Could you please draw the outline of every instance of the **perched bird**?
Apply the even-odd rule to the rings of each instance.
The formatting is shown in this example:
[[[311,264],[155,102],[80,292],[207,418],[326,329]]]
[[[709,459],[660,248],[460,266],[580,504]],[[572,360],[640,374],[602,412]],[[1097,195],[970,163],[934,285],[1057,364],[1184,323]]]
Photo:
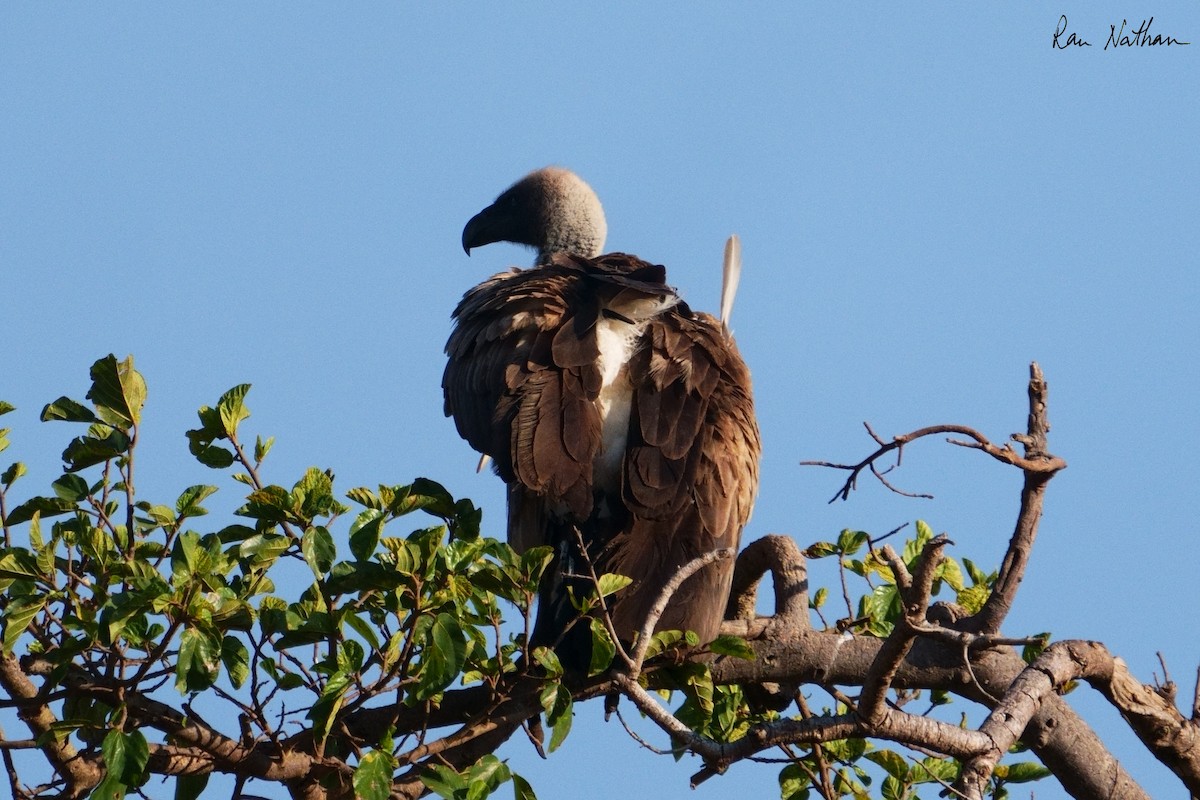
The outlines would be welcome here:
[[[568,170],[547,166],[522,178],[466,224],[461,239],[465,251],[500,240],[529,245],[538,251],[533,268],[502,271],[467,292],[455,310],[443,381],[445,411],[471,446],[494,461],[495,472],[508,484],[508,539],[519,552],[539,544],[554,547],[555,559],[542,583],[533,643],[557,646],[560,657],[575,668],[586,667],[592,643],[587,625],[576,625],[564,635],[578,615],[568,596],[590,593],[589,571],[622,574],[633,581],[607,602],[616,632],[626,643],[642,628],[663,586],[691,559],[721,548],[736,548],[757,491],[760,448],[748,370],[725,327],[710,315],[693,311],[665,281],[665,268],[622,253],[601,254],[606,236],[604,210],[588,184]],[[692,630],[706,643],[716,637],[730,591],[734,560],[726,559],[707,566],[683,583],[657,623],[656,630]]]

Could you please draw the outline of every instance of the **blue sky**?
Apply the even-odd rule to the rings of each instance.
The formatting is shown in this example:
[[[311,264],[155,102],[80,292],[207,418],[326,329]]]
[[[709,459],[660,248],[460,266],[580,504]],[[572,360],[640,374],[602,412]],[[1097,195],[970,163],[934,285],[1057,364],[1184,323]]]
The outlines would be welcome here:
[[[1019,474],[978,454],[928,442],[912,447],[894,481],[935,501],[904,499],[866,481],[848,503],[827,506],[842,477],[798,464],[803,459],[857,460],[871,449],[862,420],[886,436],[941,422],[974,425],[997,440],[1024,426],[1027,363],[1039,360],[1050,384],[1051,448],[1071,465],[1051,484],[1041,539],[1006,632],[1101,639],[1148,682],[1161,651],[1186,697],[1199,659],[1196,524],[1197,260],[1200,3],[1143,0],[1137,3],[826,4],[500,5],[317,4],[3,5],[0,26],[0,397],[17,405],[11,455],[29,463],[26,492],[48,485],[69,430],[35,422],[42,405],[61,394],[83,396],[88,366],[101,354],[133,354],[150,387],[138,488],[157,503],[216,475],[187,460],[183,431],[229,386],[251,381],[252,430],[278,437],[268,477],[289,484],[310,464],[334,469],[341,488],[429,476],[484,505],[492,534],[502,535],[503,492],[442,415],[439,383],[451,308],[465,289],[500,268],[531,261],[529,252],[498,244],[464,257],[458,241],[463,223],[527,170],[553,162],[576,169],[602,196],[609,222],[609,247],[663,263],[692,306],[716,309],[724,237],[741,235],[746,269],[732,323],[753,376],[764,447],[762,494],[745,538],[786,532],[805,545],[850,526],[880,533],[919,517],[956,540],[951,554],[995,567],[1015,519]],[[546,799],[593,781],[594,796],[721,797],[734,790],[769,798],[776,789],[772,767],[744,764],[692,793],[686,784],[697,763],[650,756],[586,705],[565,748],[543,763],[518,739],[502,751]],[[1103,702],[1083,689],[1073,699],[1153,797],[1182,796]],[[1111,24],[1154,16],[1153,32],[1197,43],[1186,47],[1102,49]],[[1060,53],[1050,43],[1061,14],[1093,46]],[[226,483],[209,507],[227,511],[236,505],[236,484]],[[813,582],[835,580],[818,565]]]

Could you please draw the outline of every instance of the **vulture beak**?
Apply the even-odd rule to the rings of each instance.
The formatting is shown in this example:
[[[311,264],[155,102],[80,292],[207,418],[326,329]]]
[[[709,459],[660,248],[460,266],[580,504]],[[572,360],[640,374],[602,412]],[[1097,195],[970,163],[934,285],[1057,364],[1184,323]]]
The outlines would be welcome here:
[[[471,249],[506,239],[504,216],[498,213],[494,204],[484,209],[469,220],[462,232],[462,245],[465,253],[469,256]]]

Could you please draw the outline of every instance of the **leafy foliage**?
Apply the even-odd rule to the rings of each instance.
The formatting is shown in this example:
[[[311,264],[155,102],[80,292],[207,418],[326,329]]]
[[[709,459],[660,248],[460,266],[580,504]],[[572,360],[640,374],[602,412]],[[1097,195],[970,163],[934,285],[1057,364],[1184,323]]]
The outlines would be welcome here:
[[[62,454],[63,472],[45,492],[11,504],[13,487],[27,472],[19,461],[0,472],[0,620],[3,663],[39,679],[50,723],[36,743],[54,766],[68,756],[99,766],[91,797],[120,798],[138,789],[155,773],[175,776],[177,798],[199,798],[209,780],[173,758],[183,750],[209,760],[210,767],[250,778],[284,781],[282,771],[246,766],[252,756],[284,770],[288,754],[301,753],[324,784],[344,787],[343,795],[382,800],[402,781],[419,782],[442,798],[477,800],[509,784],[518,800],[535,798],[530,784],[491,752],[449,763],[454,738],[434,729],[464,721],[444,711],[448,691],[476,686],[485,708],[511,701],[519,678],[534,678],[532,716],[540,710],[550,731],[545,750],[555,751],[570,733],[580,686],[610,670],[620,647],[597,614],[601,599],[629,585],[622,575],[601,575],[592,596],[575,598],[580,609],[592,611],[593,658],[587,676],[567,676],[552,649],[530,647],[525,635],[540,581],[553,559],[548,547],[520,553],[481,532],[481,510],[430,479],[337,491],[334,472],[312,466],[290,482],[271,483],[263,473],[274,439],[245,435],[250,385],[241,383],[198,411],[199,425],[186,433],[188,450],[199,463],[224,474],[244,492],[230,518],[218,523],[207,505],[221,498],[216,484],[191,485],[161,504],[135,494],[136,455],[147,386],[131,360],[107,356],[93,364],[86,404],[63,396],[44,406],[41,420],[78,426]],[[864,797],[876,778],[883,798],[915,798],[918,786],[954,780],[955,762],[931,756],[918,759],[856,739],[783,749],[789,761],[779,776],[783,799]],[[780,715],[754,706],[743,686],[715,684],[707,661],[677,663],[676,650],[700,644],[691,632],[661,631],[650,641],[646,658],[664,662],[642,673],[683,698],[674,716],[711,742],[735,742]],[[865,532],[849,530],[807,549],[808,558],[836,556],[843,574],[866,582],[865,594],[836,625],[886,637],[900,613],[895,577]],[[978,609],[996,575],[948,559],[938,567],[935,589],[949,586],[959,604]],[[1037,764],[1009,764],[995,773],[993,795],[1003,798],[1006,784],[1036,779],[1045,773]],[[236,709],[241,734],[222,735],[203,722],[203,705]],[[741,639],[724,635],[707,647],[717,658],[752,659],[755,652]],[[901,559],[912,570],[933,533],[920,522]],[[56,795],[67,781],[62,774],[48,785],[22,788],[29,797]],[[364,713],[391,708],[383,724],[360,725]],[[828,605],[823,588],[811,600],[817,615]],[[247,762],[215,754],[242,746]],[[20,688],[11,676],[2,683],[11,698]],[[0,452],[10,446],[6,427],[0,430]],[[905,704],[921,697],[919,691],[896,698]],[[212,732],[202,746],[196,731]],[[931,708],[946,700],[933,692]],[[0,416],[14,409],[0,401]],[[821,714],[846,713],[839,705]]]

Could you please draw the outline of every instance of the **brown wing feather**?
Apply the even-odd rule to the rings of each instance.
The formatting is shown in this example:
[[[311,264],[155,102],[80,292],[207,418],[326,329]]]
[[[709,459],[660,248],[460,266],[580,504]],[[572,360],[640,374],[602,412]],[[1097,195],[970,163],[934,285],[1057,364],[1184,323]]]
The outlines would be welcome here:
[[[600,385],[595,366],[596,339],[589,326],[578,322],[579,313],[587,313],[588,303],[574,302],[582,290],[582,276],[572,269],[543,268],[500,273],[468,292],[453,313],[457,324],[445,348],[449,358],[442,382],[446,414],[453,417],[459,432],[475,449],[492,457],[497,473],[509,484],[516,483],[537,494],[562,500],[571,511],[586,516],[591,510],[592,463],[600,441],[599,416],[593,404]]]
[[[637,375],[626,468],[625,502],[631,513],[631,528],[614,540],[605,569],[632,577],[634,581],[617,600],[614,614],[618,632],[625,635],[641,626],[663,585],[687,562],[712,550],[737,547],[757,492],[760,440],[753,409],[749,373],[734,344],[712,317],[683,310],[656,317],[630,372]],[[708,566],[683,584],[656,628],[694,630],[704,642],[713,639],[722,619],[732,577],[733,562],[731,558]]]

